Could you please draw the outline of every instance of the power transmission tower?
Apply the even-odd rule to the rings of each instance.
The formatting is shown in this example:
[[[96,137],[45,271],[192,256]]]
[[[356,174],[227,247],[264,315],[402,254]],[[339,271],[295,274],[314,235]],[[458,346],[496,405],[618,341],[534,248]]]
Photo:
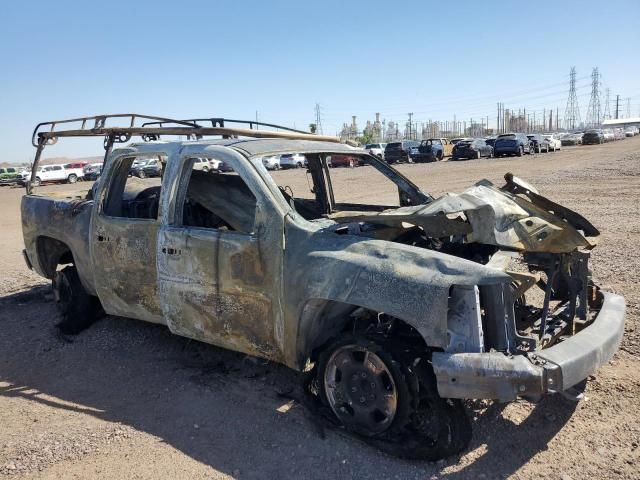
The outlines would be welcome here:
[[[592,72],[592,84],[591,95],[588,108],[586,120],[588,126],[592,127],[596,127],[600,126],[601,120],[601,109],[599,91],[599,74],[598,69],[596,66]]]
[[[576,72],[575,67],[572,67],[570,73],[570,86],[565,115],[565,125],[567,129],[576,129],[580,124],[580,118],[579,107],[577,98],[575,85],[576,83]]]
[[[316,103],[315,108],[315,114],[316,132],[320,134],[321,136],[323,133],[323,131],[321,119],[321,111],[320,104]]]
[[[605,105],[603,117],[604,120],[609,119],[611,118],[610,109],[610,89],[608,88],[606,89],[605,100]]]
[[[630,118],[631,116],[630,100],[631,100],[629,96],[627,99],[626,114],[626,118]]]

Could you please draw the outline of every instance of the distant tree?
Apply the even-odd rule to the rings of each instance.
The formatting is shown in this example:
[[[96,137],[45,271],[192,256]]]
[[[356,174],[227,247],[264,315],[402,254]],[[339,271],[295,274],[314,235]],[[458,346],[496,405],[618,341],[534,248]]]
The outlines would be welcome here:
[[[359,144],[363,145],[368,144],[373,142],[374,132],[372,131],[365,131],[361,136],[357,137],[356,136],[356,140]]]

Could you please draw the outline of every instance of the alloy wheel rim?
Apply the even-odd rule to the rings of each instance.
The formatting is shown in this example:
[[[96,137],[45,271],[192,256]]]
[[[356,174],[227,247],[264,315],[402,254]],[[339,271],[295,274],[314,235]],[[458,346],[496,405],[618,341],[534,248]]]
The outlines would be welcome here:
[[[328,360],[324,376],[324,385],[327,399],[336,416],[346,425],[364,434],[371,435],[382,433],[391,425],[396,415],[398,404],[398,391],[392,375],[385,363],[378,355],[363,347],[355,345],[348,345],[337,349]]]

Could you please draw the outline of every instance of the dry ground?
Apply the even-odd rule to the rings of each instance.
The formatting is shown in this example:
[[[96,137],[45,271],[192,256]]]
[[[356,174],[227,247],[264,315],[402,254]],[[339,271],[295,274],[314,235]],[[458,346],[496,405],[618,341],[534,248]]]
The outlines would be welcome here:
[[[107,317],[76,338],[63,338],[56,333],[57,315],[46,283],[22,265],[19,206],[22,189],[0,188],[0,413],[0,474],[42,478],[403,478],[418,479],[441,478],[640,478],[640,343],[639,339],[640,287],[637,278],[640,271],[640,137],[601,146],[579,147],[532,157],[400,166],[400,170],[427,191],[437,194],[447,191],[457,191],[483,177],[497,182],[509,170],[535,184],[541,193],[582,213],[603,232],[592,262],[595,278],[603,287],[626,295],[628,307],[626,333],[620,353],[588,382],[586,400],[576,405],[559,397],[549,397],[535,405],[522,401],[507,405],[470,401],[468,406],[475,430],[471,446],[463,455],[436,463],[410,462],[389,457],[334,430],[323,431],[303,407],[278,395],[296,385],[299,377],[285,368],[171,335],[166,328],[120,318]],[[371,168],[335,169],[336,192],[354,200],[383,186]],[[304,171],[276,172],[279,183],[291,186],[295,193],[306,191]]]

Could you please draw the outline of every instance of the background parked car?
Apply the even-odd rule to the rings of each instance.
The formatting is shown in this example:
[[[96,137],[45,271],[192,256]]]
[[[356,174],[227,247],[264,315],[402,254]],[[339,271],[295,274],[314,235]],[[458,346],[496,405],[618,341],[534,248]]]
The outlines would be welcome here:
[[[0,168],[0,185],[14,185],[18,183],[20,177],[18,168],[12,167],[7,167],[3,168]]]
[[[63,165],[46,165],[37,169],[34,182],[34,186],[37,186],[43,183],[50,182],[60,182],[75,183],[78,179],[77,169],[72,170],[68,172]],[[27,181],[30,177],[30,173],[27,177]]]
[[[467,159],[479,159],[482,157],[493,157],[493,147],[487,144],[484,139],[473,139],[471,140],[464,140],[459,142],[454,145],[452,153],[452,160]]]
[[[600,129],[592,129],[586,131],[583,135],[582,141],[584,145],[597,144],[601,144],[605,142],[605,137],[604,132]]]
[[[615,136],[613,130],[609,129],[605,129],[604,131],[603,129],[604,141],[607,142],[613,141],[615,140]],[[583,142],[584,144],[584,139]]]
[[[307,165],[307,160],[305,156],[301,154],[298,153],[294,154],[286,154],[280,155],[279,160],[280,167],[283,169],[294,168],[301,168]]]
[[[348,167],[353,168],[359,165],[358,157],[351,155],[333,154],[327,158],[327,162],[328,166],[333,168],[338,167]]]
[[[102,170],[103,164],[101,163],[94,163],[85,166],[83,170],[84,174],[84,179],[86,180],[93,181],[97,179],[100,175]]]
[[[417,163],[433,162],[444,158],[444,146],[442,143],[441,139],[429,139],[421,141],[418,147],[412,147],[410,154],[412,160]]]
[[[562,143],[561,141],[556,135],[552,134],[544,134],[543,137],[548,141],[551,151],[554,152],[558,150],[561,150]]]
[[[459,138],[455,138],[450,140],[450,142],[453,146],[454,145],[461,141],[465,141],[472,140],[472,138],[468,137],[461,137]]]
[[[582,144],[582,139],[583,133],[563,133],[560,138],[562,146],[573,146]]]
[[[614,130],[613,128],[614,138],[616,140],[621,140],[626,138],[624,132],[622,128],[615,128]]]
[[[385,148],[384,159],[389,164],[404,162],[412,162],[411,153],[411,148],[417,148],[420,144],[420,142],[412,140],[402,140],[404,141],[388,143]]]
[[[486,144],[492,147],[493,148],[495,143],[496,137],[488,137],[484,139]]]
[[[372,155],[376,156],[384,160],[384,156],[385,150],[387,144],[385,143],[371,143],[373,144],[368,144],[364,146],[364,150],[365,150]]]
[[[213,168],[211,164],[211,161],[207,158],[197,158],[194,160],[193,167],[191,167],[195,170],[198,170],[206,172],[213,170]]]
[[[499,135],[494,143],[494,149],[493,156],[498,157],[504,155],[514,155],[521,156],[525,153],[533,154],[533,146],[532,144],[524,133],[510,133]]]
[[[267,170],[280,170],[281,166],[280,165],[280,156],[276,155],[272,155],[268,156],[265,156],[260,159]]]
[[[153,177],[161,177],[163,170],[162,162],[159,159],[153,158],[149,159],[143,159],[134,161],[131,167],[130,171],[131,175],[136,176],[140,178]]]
[[[538,134],[528,134],[527,137],[532,144],[533,144],[533,148],[534,152],[539,153],[548,153],[550,149],[549,143],[542,135]]]

